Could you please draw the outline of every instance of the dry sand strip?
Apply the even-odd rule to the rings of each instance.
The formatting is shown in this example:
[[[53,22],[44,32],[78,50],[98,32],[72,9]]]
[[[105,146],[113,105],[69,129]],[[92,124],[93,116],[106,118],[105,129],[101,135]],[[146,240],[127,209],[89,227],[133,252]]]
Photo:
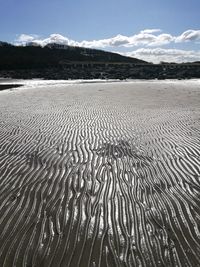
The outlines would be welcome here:
[[[195,267],[200,265],[200,89],[199,82],[170,81],[166,82],[144,82],[127,83],[63,85],[0,92],[0,267],[37,267],[41,266],[50,267],[79,267],[166,266]]]

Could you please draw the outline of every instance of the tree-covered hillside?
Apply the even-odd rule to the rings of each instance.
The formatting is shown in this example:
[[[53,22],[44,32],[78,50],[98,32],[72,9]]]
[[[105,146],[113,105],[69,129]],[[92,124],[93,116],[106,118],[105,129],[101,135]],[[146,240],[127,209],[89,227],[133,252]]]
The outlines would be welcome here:
[[[72,62],[97,62],[112,63],[117,62],[139,64],[147,63],[146,62],[138,59],[127,57],[114,53],[93,49],[77,47],[65,46],[67,47],[59,47],[57,44],[53,45],[44,47],[34,46],[15,46],[3,43],[0,46],[0,70],[19,69],[30,69],[41,68],[58,67],[64,64]]]

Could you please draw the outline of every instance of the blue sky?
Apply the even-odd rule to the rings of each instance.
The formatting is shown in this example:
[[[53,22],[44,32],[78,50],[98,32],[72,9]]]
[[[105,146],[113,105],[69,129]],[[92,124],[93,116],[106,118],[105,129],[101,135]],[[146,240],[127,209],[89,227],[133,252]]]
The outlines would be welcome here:
[[[25,36],[32,36],[27,40],[47,40],[53,34],[57,34],[57,40],[61,36],[78,43],[76,45],[83,45],[83,41],[99,41],[98,43],[89,43],[85,42],[84,46],[94,47],[126,54],[141,57],[142,55],[135,53],[135,51],[143,51],[143,57],[145,53],[151,55],[155,52],[157,59],[159,53],[164,54],[165,50],[171,53],[181,51],[189,51],[194,54],[187,54],[187,59],[189,57],[199,59],[200,31],[200,0],[107,0],[8,0],[0,0],[0,40],[14,43],[26,41]],[[116,37],[121,40],[119,36],[123,36],[128,38],[136,36],[140,39],[142,38],[142,31],[145,38],[147,33],[155,37],[164,34],[170,35],[173,39],[167,38],[168,42],[161,43],[162,36],[152,44],[152,37],[150,43],[140,42],[136,40],[135,44],[132,39],[128,44],[126,42],[121,45],[110,45],[111,42],[102,45],[100,41],[106,39],[110,39]],[[160,29],[160,31],[144,32],[148,29]],[[179,38],[186,31],[187,39]],[[187,32],[188,30],[192,30],[192,32]],[[178,61],[181,60],[182,54]],[[191,38],[188,38],[189,34]]]

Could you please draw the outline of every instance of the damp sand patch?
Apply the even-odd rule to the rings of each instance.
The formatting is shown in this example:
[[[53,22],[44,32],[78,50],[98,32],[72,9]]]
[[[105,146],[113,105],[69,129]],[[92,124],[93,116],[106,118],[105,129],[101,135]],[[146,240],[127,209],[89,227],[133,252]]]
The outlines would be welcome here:
[[[9,89],[17,88],[23,86],[22,84],[0,84],[0,91],[1,91]]]

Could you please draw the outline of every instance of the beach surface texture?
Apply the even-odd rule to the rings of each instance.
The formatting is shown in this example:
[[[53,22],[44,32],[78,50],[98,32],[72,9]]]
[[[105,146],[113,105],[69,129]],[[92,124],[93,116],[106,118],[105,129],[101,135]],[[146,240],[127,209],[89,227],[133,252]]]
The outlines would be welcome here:
[[[137,81],[133,82],[68,84],[62,83],[32,85],[0,92],[0,267],[79,267],[121,267],[125,266],[164,267],[195,267],[200,266],[200,84],[199,80],[183,81]]]

